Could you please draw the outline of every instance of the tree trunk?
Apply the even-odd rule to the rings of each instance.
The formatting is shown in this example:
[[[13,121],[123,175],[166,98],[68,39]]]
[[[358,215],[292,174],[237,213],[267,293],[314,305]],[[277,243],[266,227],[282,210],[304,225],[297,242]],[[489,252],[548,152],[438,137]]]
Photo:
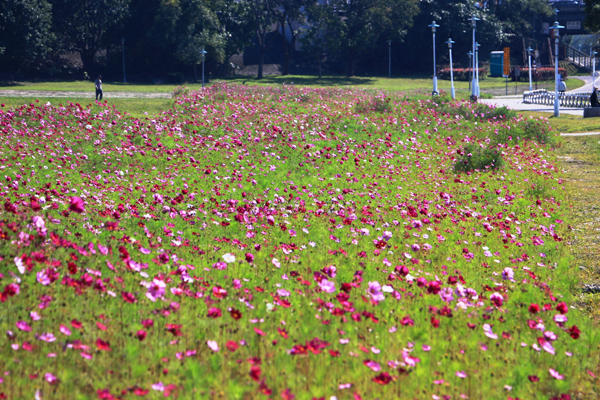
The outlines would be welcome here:
[[[84,49],[85,50],[80,50],[80,55],[83,65],[83,70],[87,72],[92,76],[96,72],[94,69],[94,54],[90,50]]]
[[[265,49],[264,51],[262,47],[260,50],[258,69],[257,78],[258,79],[262,79],[263,77],[263,68]]]
[[[318,59],[319,76],[319,79],[323,78],[322,77],[322,63],[321,56],[319,56]]]
[[[349,54],[348,57],[348,72],[347,76],[350,77],[354,76],[354,59],[352,54]]]

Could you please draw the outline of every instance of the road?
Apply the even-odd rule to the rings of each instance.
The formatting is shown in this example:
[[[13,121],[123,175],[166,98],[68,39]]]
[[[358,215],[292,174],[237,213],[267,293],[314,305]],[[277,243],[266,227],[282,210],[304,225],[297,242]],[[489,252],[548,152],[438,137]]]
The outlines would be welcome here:
[[[549,106],[534,104],[525,104],[522,100],[522,96],[501,96],[491,99],[480,99],[480,102],[486,104],[500,107],[505,106],[513,110],[526,111],[553,112],[554,110],[553,106]],[[568,92],[575,93],[588,93],[592,91],[593,84],[591,76],[577,76],[570,79],[578,79],[584,81],[584,85],[582,87],[572,90],[568,90]],[[575,108],[565,107],[560,109],[561,113],[576,115],[583,115],[583,108]],[[598,79],[598,83],[600,84],[600,79]]]

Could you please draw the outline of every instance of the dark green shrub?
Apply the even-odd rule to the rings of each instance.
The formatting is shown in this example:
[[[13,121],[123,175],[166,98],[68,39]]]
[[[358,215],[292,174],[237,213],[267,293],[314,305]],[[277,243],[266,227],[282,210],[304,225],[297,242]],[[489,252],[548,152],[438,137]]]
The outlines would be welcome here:
[[[488,148],[483,149],[477,145],[468,144],[470,145],[465,146],[460,156],[454,164],[454,169],[458,172],[467,172],[475,170],[485,171],[487,170],[496,169],[502,166],[503,162],[500,149]]]
[[[510,119],[517,116],[516,112],[505,107],[491,107],[485,104],[477,104],[473,106],[471,103],[467,104],[463,103],[453,103],[449,102],[445,103],[441,103],[435,102],[438,104],[435,108],[437,112],[440,112],[455,115],[461,115],[466,120],[471,120],[484,122],[491,119],[500,120]]]

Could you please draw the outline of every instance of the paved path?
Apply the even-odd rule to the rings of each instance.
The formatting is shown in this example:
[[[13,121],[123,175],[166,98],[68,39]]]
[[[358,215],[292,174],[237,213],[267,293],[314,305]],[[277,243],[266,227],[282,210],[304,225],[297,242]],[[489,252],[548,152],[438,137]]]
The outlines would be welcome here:
[[[481,99],[480,102],[486,104],[500,107],[505,106],[513,110],[526,111],[553,112],[554,110],[553,106],[549,106],[534,104],[525,104],[522,100],[522,96],[503,96],[499,97],[496,97],[492,99]],[[578,76],[571,79],[579,79],[585,82],[582,87],[568,91],[572,93],[591,92],[592,88],[592,76]],[[577,115],[583,115],[583,108],[570,108],[565,107],[560,109],[561,113]],[[600,85],[600,77],[597,80]]]
[[[94,99],[95,93],[91,91],[90,92],[76,91],[52,91],[30,90],[2,89],[4,90],[0,90],[0,97],[30,97],[45,98],[49,97],[54,98],[54,97],[77,98],[87,98]],[[104,92],[104,98],[108,99],[113,98],[172,98],[171,93],[160,93],[138,92],[116,92],[110,91],[108,92]]]

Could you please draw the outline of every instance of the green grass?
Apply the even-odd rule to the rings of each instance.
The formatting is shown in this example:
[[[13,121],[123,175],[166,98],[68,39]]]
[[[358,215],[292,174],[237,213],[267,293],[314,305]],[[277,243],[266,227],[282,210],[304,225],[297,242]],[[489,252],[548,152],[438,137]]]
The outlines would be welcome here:
[[[600,118],[587,118],[585,119],[581,116],[562,113],[557,119],[549,113],[545,112],[523,111],[518,114],[530,116],[548,118],[548,121],[553,127],[555,129],[561,133],[595,132],[600,132]]]
[[[116,99],[106,99],[108,105],[114,106],[121,111],[129,113],[133,117],[142,119],[149,116],[158,114],[165,110],[172,108],[174,103],[173,99],[157,98],[118,98]],[[4,108],[17,107],[26,104],[36,103],[36,99],[41,105],[49,102],[53,105],[66,104],[68,102],[81,104],[83,106],[91,105],[99,111],[102,109],[95,102],[92,96],[89,98],[80,97],[72,98],[42,97],[37,98],[27,97],[0,97],[0,103],[4,104]]]
[[[428,92],[432,86],[432,81],[428,73],[391,78],[373,77],[324,76],[321,80],[317,76],[297,75],[269,75],[260,80],[252,76],[237,76],[221,80],[249,85],[261,85],[291,83],[297,85],[313,87],[333,87],[348,86],[397,91],[412,91],[417,90]],[[0,89],[52,91],[77,91],[93,93],[93,81],[57,81],[55,82],[0,82]],[[179,86],[185,86],[190,89],[194,90],[202,88],[200,83],[187,83],[182,85],[164,84],[148,84],[108,82],[103,84],[104,93],[117,92],[164,93],[171,93]],[[505,88],[506,83],[504,78],[488,78],[480,81],[480,85],[483,95],[488,90]],[[455,87],[458,95],[468,96],[469,81],[455,81]],[[451,87],[450,81],[438,80],[439,89],[449,92]],[[584,83],[577,79],[572,79],[568,81],[570,89],[581,87]],[[538,82],[538,88],[554,88],[554,81],[549,82]],[[514,83],[509,82],[508,89],[509,94],[514,93]],[[525,83],[521,82],[518,87],[526,87]],[[493,90],[495,95],[504,93],[497,93]]]

